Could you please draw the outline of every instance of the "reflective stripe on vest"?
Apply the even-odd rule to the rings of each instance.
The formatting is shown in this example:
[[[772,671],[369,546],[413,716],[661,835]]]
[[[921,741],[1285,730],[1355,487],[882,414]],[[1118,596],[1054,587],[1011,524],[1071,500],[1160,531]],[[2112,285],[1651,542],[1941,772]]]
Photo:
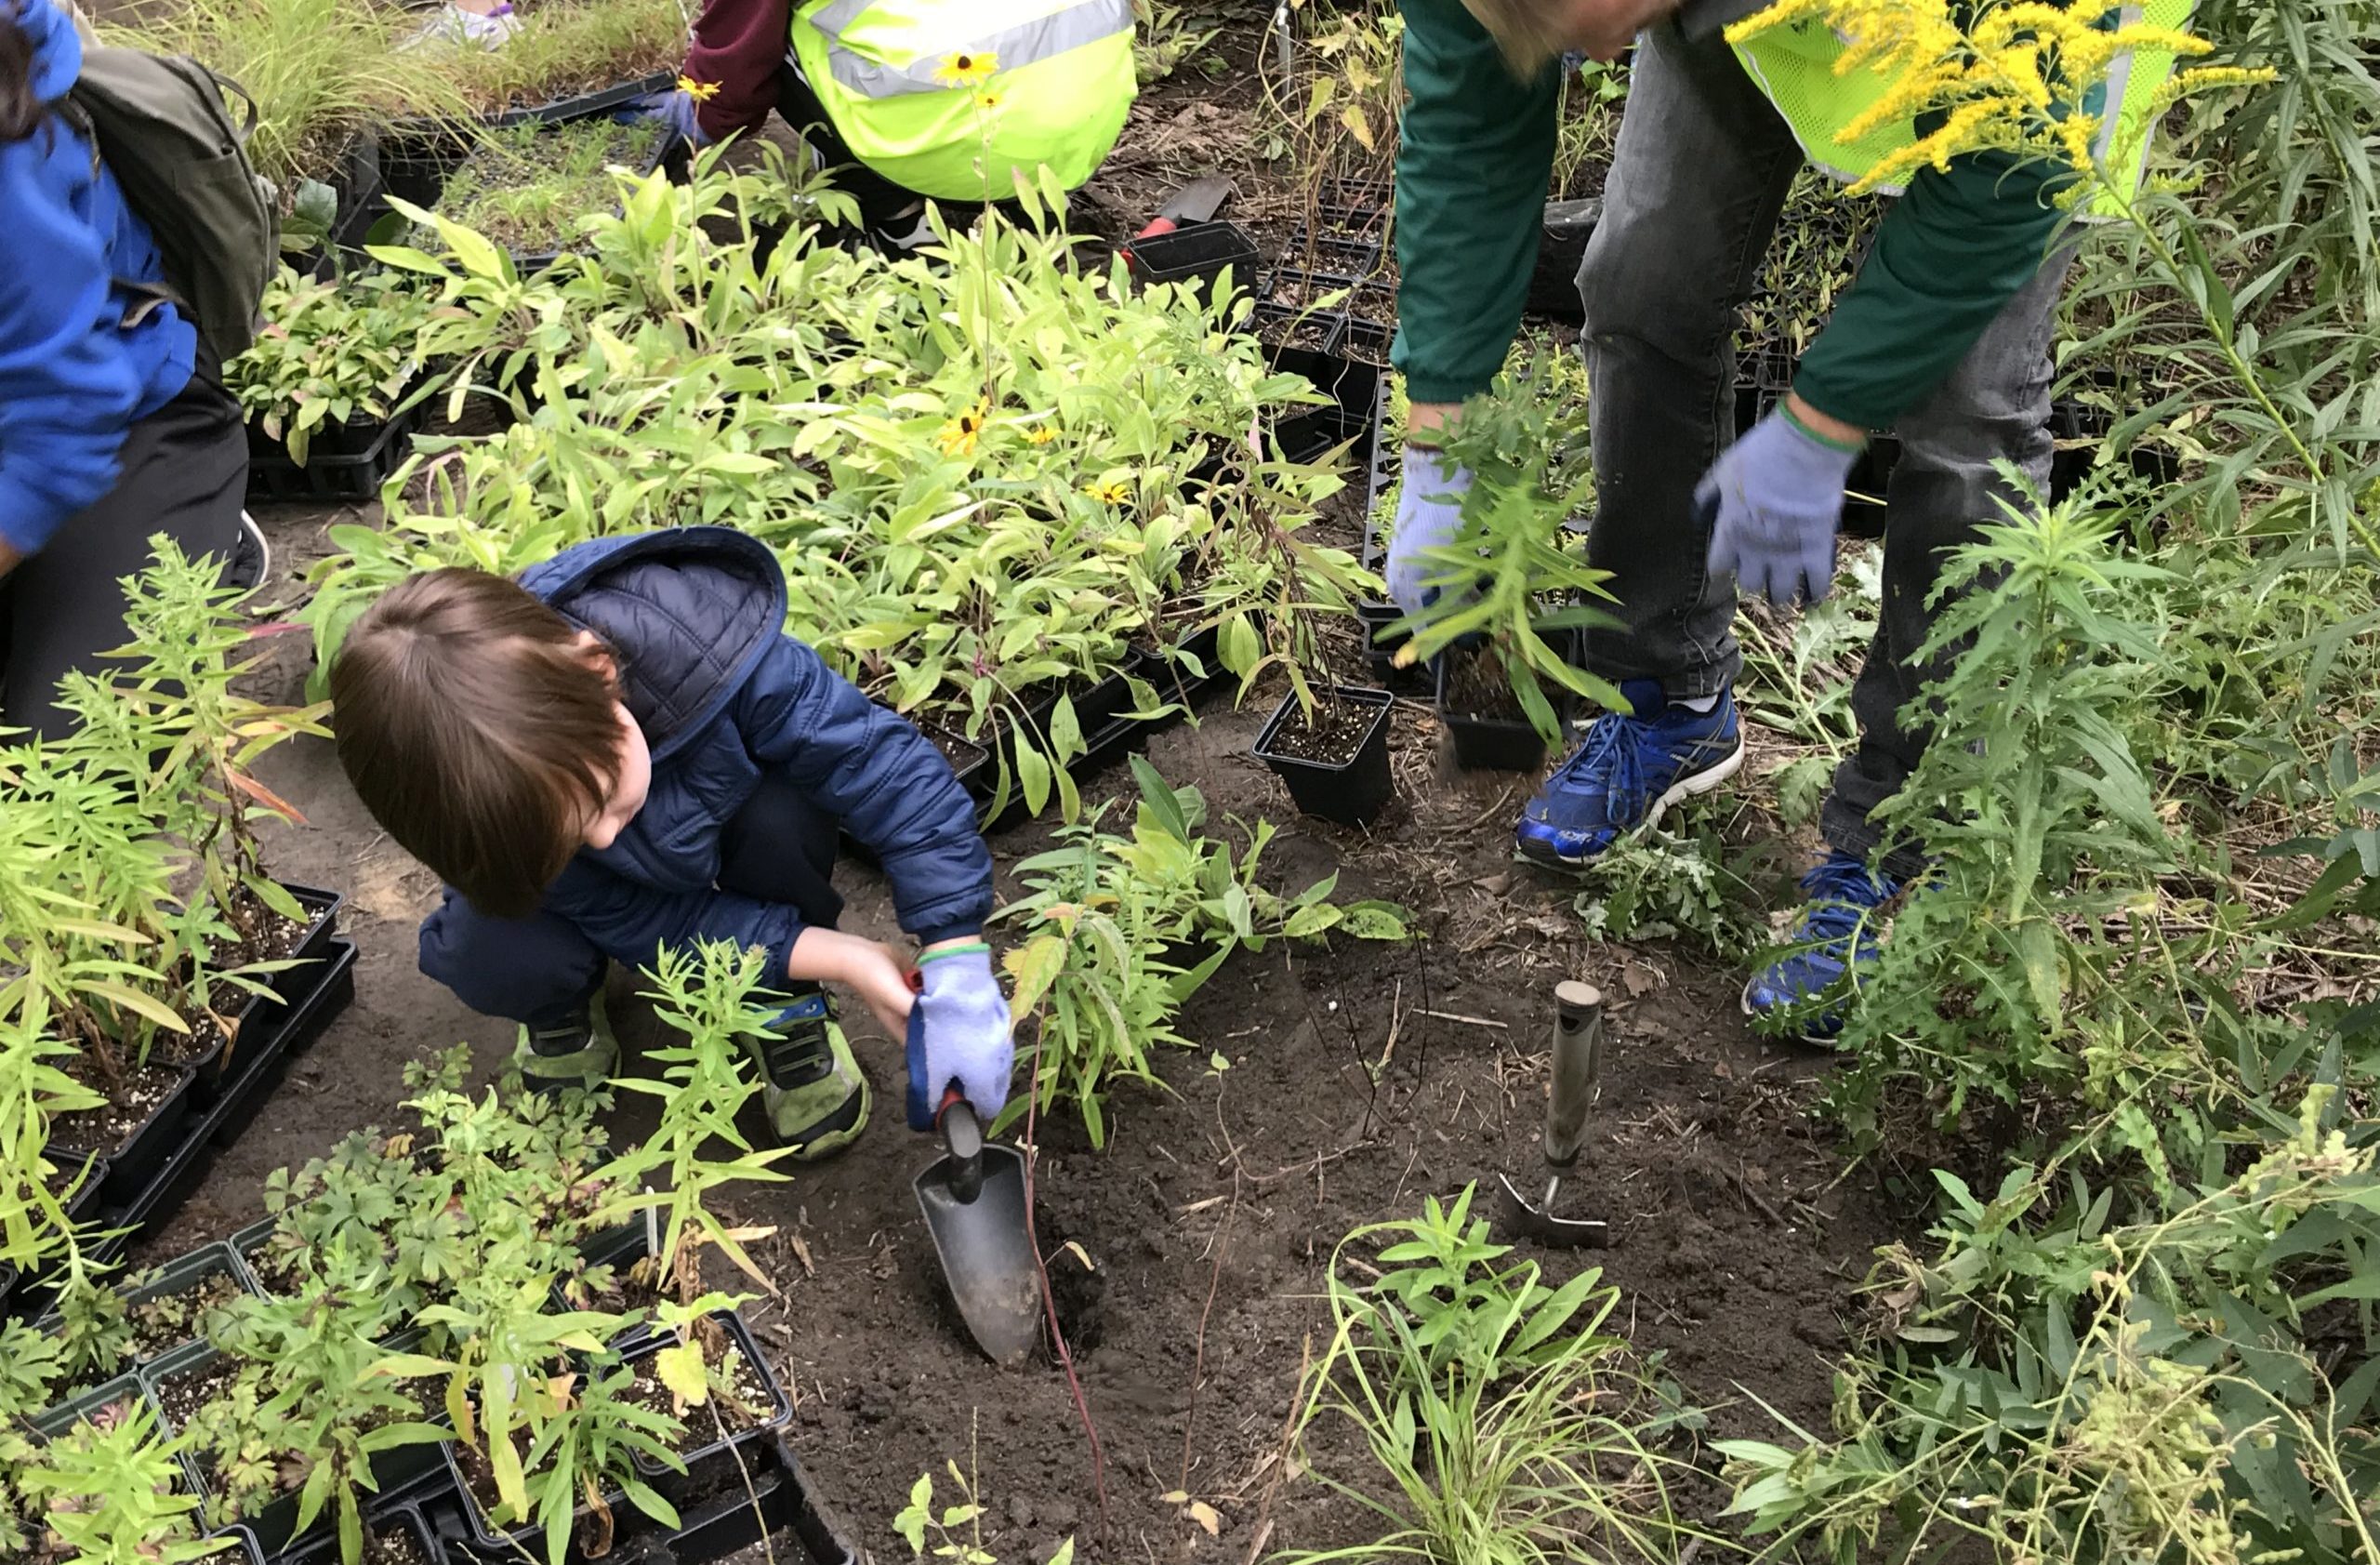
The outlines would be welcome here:
[[[1845,45],[1821,21],[1812,20],[1735,46],[1740,63],[1785,120],[1810,163],[1842,183],[1857,182],[1890,153],[1905,148],[1917,139],[1913,121],[1882,127],[1851,147],[1841,145],[1835,135],[1893,85],[1871,71],[1837,77],[1831,68]],[[2098,114],[2093,153],[2104,161],[2116,152],[2119,129],[2129,134],[2130,166],[2109,170],[2117,182],[2136,188],[2145,166],[2149,128],[2146,119],[2157,90],[2172,73],[2175,62],[2170,53],[2124,51],[2112,60],[2104,86],[2095,87],[2084,108]],[[2149,0],[2122,7],[2117,20],[2178,29],[2188,25],[2195,0]]]
[[[866,98],[880,99],[916,93],[949,91],[958,85],[946,75],[948,60],[955,54],[989,55],[998,72],[1038,63],[1133,29],[1132,0],[1082,0],[1041,17],[965,40],[954,40],[948,47],[898,65],[877,60],[844,46],[844,33],[880,0],[834,0],[805,18],[827,42],[827,68],[837,84]]]

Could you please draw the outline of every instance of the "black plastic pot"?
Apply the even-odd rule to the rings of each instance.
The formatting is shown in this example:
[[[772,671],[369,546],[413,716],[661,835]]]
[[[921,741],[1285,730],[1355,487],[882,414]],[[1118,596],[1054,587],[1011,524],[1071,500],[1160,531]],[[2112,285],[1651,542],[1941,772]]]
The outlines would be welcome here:
[[[412,408],[377,426],[370,444],[360,454],[340,457],[310,450],[308,463],[300,467],[283,451],[257,451],[252,432],[246,497],[254,502],[365,502],[377,498],[385,483],[409,454],[411,439],[419,419],[420,410]]]
[[[1409,638],[1405,631],[1389,630],[1405,617],[1403,609],[1392,602],[1367,599],[1358,602],[1355,609],[1365,632],[1367,665],[1375,678],[1392,693],[1424,696],[1434,692],[1434,675],[1426,666],[1397,667],[1395,656]]]
[[[1135,277],[1144,284],[1186,284],[1203,305],[1214,303],[1214,288],[1223,272],[1230,271],[1233,295],[1250,293],[1256,288],[1262,263],[1254,240],[1242,227],[1227,221],[1207,221],[1178,228],[1168,232],[1132,240],[1122,250]]]
[[[118,1204],[131,1198],[157,1174],[179,1142],[192,1116],[192,1099],[196,1073],[186,1067],[174,1071],[174,1082],[139,1124],[112,1148],[73,1147],[70,1134],[55,1143],[49,1153],[53,1162],[92,1152],[101,1153],[108,1161],[100,1194],[102,1204]]]
[[[380,1504],[369,1507],[365,1532],[367,1538],[403,1533],[411,1539],[424,1559],[435,1565],[446,1558],[432,1529],[417,1506],[407,1504]],[[289,1549],[279,1558],[283,1565],[337,1565],[341,1558],[336,1531],[326,1535],[317,1535]]]
[[[246,1270],[236,1261],[229,1245],[218,1241],[198,1248],[162,1264],[154,1280],[125,1293],[127,1309],[193,1288],[207,1279],[218,1274],[230,1278],[242,1293],[253,1293]],[[134,1373],[205,1339],[192,1337],[165,1346],[134,1361],[127,1373]],[[54,1309],[36,1321],[36,1329],[54,1333],[63,1323]]]
[[[1378,366],[1386,366],[1395,338],[1395,326],[1351,314],[1340,338],[1340,351],[1352,360]]]
[[[495,1525],[470,1489],[460,1457],[460,1447],[451,1442],[439,1448],[443,1453],[459,1508],[466,1545],[486,1560],[547,1559],[543,1524],[534,1518],[509,1530]],[[628,1502],[623,1492],[614,1490],[603,1496],[613,1517],[615,1549],[628,1545],[659,1525]],[[572,1542],[565,1553],[565,1565],[584,1558],[575,1540],[576,1531],[589,1513],[583,1501],[574,1511],[571,1526]]]
[[[444,1466],[447,1441],[391,1447],[376,1454],[370,1462],[376,1491],[400,1490]],[[298,1540],[295,1532],[300,1496],[292,1491],[255,1514],[239,1519],[238,1525],[251,1532],[267,1555],[278,1556]],[[220,1361],[223,1355],[210,1344],[198,1342],[160,1357],[140,1373],[140,1381],[162,1411],[161,1386],[183,1375],[199,1373]],[[213,1513],[217,1497],[208,1488],[194,1456],[187,1463],[202,1503],[202,1515],[211,1523],[220,1521]],[[336,1530],[336,1514],[327,1507],[305,1536],[309,1540]],[[391,1343],[392,1350],[404,1350],[404,1342]]]
[[[781,1431],[748,1448],[750,1488],[737,1482],[730,1492],[681,1507],[679,1531],[657,1541],[654,1555],[676,1565],[704,1565],[754,1546],[766,1537],[774,1540],[770,1553],[776,1565],[857,1565],[863,1557],[809,1491],[797,1457]]]
[[[1383,252],[1379,233],[1352,233],[1325,228],[1310,232],[1302,221],[1293,227],[1278,257],[1282,264],[1365,275],[1376,272]]]
[[[1452,737],[1455,762],[1460,769],[1531,773],[1541,767],[1546,757],[1546,743],[1526,719],[1494,717],[1451,712],[1447,706],[1449,660],[1442,657],[1436,662],[1435,685],[1437,714]]]
[[[1335,763],[1279,753],[1274,747],[1285,725],[1304,720],[1294,691],[1288,694],[1260,734],[1251,751],[1284,781],[1301,812],[1353,827],[1369,826],[1393,793],[1387,741],[1394,697],[1388,691],[1335,685],[1330,692],[1334,699],[1374,710],[1374,715],[1352,756]]]
[[[1585,313],[1577,283],[1586,246],[1601,216],[1603,202],[1599,196],[1578,200],[1549,202],[1544,206],[1540,244],[1525,306],[1527,314],[1575,325],[1583,323]]]
[[[1316,208],[1317,220],[1326,228],[1350,234],[1366,233],[1383,227],[1394,200],[1394,182],[1384,177],[1355,179],[1328,179],[1319,189]]]
[[[644,1480],[678,1507],[719,1492],[740,1492],[746,1476],[758,1463],[757,1448],[769,1442],[791,1420],[791,1403],[740,1316],[731,1311],[713,1316],[760,1381],[768,1405],[756,1425],[725,1437],[700,1441],[681,1452],[685,1466],[681,1472],[635,1455],[635,1466]],[[702,1430],[714,1429],[705,1410],[691,1409],[685,1418],[690,1441]],[[667,1337],[655,1337],[631,1359],[641,1359],[668,1345]]]
[[[332,937],[324,944],[325,956],[312,990],[297,999],[239,1058],[231,1074],[220,1083],[215,1103],[194,1116],[179,1144],[137,1194],[107,1214],[107,1227],[117,1232],[98,1247],[101,1253],[116,1253],[140,1233],[169,1218],[203,1180],[216,1149],[235,1140],[285,1069],[288,1057],[311,1045],[353,999],[356,953],[352,943]]]

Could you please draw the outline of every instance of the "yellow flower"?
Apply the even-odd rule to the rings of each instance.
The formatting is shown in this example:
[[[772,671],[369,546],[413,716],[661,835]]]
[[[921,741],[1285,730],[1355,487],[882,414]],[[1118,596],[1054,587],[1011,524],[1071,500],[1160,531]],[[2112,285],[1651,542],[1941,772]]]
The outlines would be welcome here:
[[[976,94],[975,104],[978,109],[985,112],[997,111],[1004,101],[1004,95],[995,90],[985,89]]]
[[[1855,194],[1903,181],[1924,166],[1944,169],[1958,155],[1990,148],[2062,165],[2078,177],[2067,198],[2080,198],[2106,169],[2135,159],[2138,130],[2125,115],[2125,145],[2102,146],[2105,118],[2080,109],[2095,88],[2106,88],[2113,67],[2123,55],[2190,57],[2207,54],[2213,45],[2184,31],[2123,21],[2117,5],[2080,0],[2071,7],[2040,0],[2007,0],[1977,6],[1971,24],[1962,28],[1946,0],[1780,0],[1726,29],[1729,43],[1745,43],[1779,27],[1824,27],[1844,42],[1832,68],[1840,75],[1865,69],[1884,79],[1884,91],[1836,133],[1844,147],[1932,113],[1942,116],[1939,127],[1881,157],[1849,190]],[[2150,124],[2175,100],[2194,91],[2271,80],[2271,73],[2229,66],[2179,71],[2158,91],[2144,118]]]
[[[1027,435],[1029,443],[1035,445],[1044,445],[1053,443],[1058,437],[1059,432],[1054,427],[1043,425],[1033,428]]]
[[[1085,484],[1084,493],[1106,505],[1118,506],[1128,503],[1132,497],[1131,487],[1121,480]]]
[[[714,82],[708,83],[699,83],[681,73],[677,79],[676,87],[698,103],[710,101],[720,92],[721,84]]]
[[[937,434],[937,443],[946,456],[972,456],[987,419],[987,409],[981,402],[943,424]]]
[[[992,51],[958,50],[945,57],[935,73],[935,80],[947,86],[977,86],[989,79],[998,70],[998,56]]]

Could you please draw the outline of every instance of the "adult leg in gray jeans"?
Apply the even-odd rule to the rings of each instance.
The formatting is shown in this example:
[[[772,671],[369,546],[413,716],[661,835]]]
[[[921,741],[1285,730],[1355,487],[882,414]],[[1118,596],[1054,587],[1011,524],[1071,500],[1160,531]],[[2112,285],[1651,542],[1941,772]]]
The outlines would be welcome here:
[[[1803,156],[1789,128],[1722,41],[1692,42],[1666,22],[1641,36],[1606,206],[1578,279],[1586,313],[1598,505],[1589,545],[1593,564],[1610,573],[1623,629],[1589,634],[1586,660],[1605,679],[1659,679],[1672,700],[1711,695],[1731,683],[1740,669],[1732,584],[1708,573],[1709,525],[1697,518],[1692,490],[1735,429],[1733,331]],[[1903,450],[1888,492],[1884,597],[1880,626],[1852,697],[1862,740],[1839,769],[1821,825],[1831,845],[1868,855],[1879,845],[1869,814],[1905,781],[1928,736],[1923,727],[1904,732],[1898,714],[1929,675],[1908,663],[1933,621],[1926,601],[1945,554],[1997,513],[1993,458],[2006,457],[2046,483],[2050,330],[2069,253],[2059,253],[2004,310],[1930,401],[1898,421]],[[1885,869],[1904,879],[1917,868],[1905,845],[1887,857]]]

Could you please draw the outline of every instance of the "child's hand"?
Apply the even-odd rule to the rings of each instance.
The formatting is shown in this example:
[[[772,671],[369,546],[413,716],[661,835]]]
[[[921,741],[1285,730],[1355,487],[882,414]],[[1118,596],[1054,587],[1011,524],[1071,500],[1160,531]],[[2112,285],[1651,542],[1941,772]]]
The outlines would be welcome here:
[[[904,964],[887,946],[863,938],[815,927],[803,930],[795,941],[788,963],[788,975],[791,979],[833,982],[854,991],[896,1044],[906,1039],[909,1013],[915,1001]]]

